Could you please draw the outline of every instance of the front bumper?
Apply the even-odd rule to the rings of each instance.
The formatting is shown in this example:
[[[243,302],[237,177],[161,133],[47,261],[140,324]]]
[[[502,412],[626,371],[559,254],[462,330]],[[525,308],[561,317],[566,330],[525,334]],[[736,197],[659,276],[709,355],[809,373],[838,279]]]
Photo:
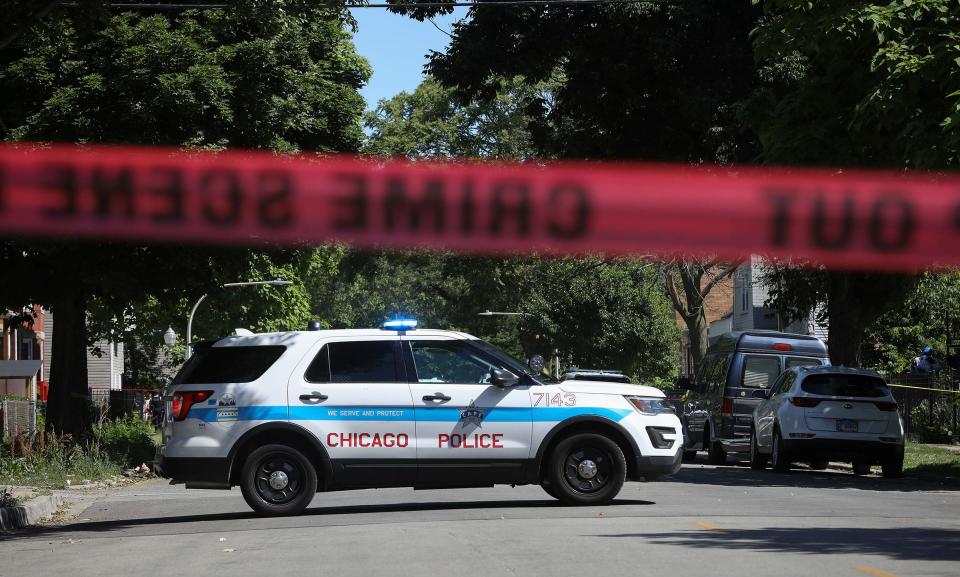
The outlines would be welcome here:
[[[637,456],[634,469],[629,480],[636,481],[644,480],[649,481],[656,480],[661,477],[674,474],[680,469],[682,461],[683,443],[679,441],[674,456]]]
[[[888,442],[861,440],[831,439],[783,439],[783,449],[793,460],[808,460],[824,459],[840,461],[861,461],[880,462],[890,459],[902,459],[904,452],[904,445],[896,442]]]

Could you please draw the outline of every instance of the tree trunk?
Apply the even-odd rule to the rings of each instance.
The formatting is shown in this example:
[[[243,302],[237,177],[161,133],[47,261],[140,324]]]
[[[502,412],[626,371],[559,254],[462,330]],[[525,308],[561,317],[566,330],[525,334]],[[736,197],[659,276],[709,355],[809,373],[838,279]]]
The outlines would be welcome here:
[[[50,385],[47,409],[47,426],[59,434],[72,434],[76,440],[89,430],[88,399],[86,300],[83,295],[68,295],[54,302],[51,308],[55,315],[56,325],[53,336],[53,357],[50,372]]]
[[[915,287],[919,277],[911,275],[835,272],[830,272],[828,276],[827,309],[829,323],[828,350],[832,364],[859,368],[861,348],[868,328],[882,316],[904,302],[908,295]]]

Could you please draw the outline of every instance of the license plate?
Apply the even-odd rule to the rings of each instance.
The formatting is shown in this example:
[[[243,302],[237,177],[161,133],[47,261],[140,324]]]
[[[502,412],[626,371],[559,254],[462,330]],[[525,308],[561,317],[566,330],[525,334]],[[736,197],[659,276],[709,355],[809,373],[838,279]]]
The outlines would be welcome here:
[[[837,432],[858,432],[858,421],[849,419],[841,419],[837,421]]]

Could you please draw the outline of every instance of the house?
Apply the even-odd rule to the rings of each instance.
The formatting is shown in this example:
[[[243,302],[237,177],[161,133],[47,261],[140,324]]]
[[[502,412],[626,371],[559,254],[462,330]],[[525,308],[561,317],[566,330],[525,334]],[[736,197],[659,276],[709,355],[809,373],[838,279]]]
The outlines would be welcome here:
[[[815,336],[826,342],[828,330],[827,324],[817,322],[815,311],[811,311],[805,318],[788,322],[780,316],[776,310],[764,305],[770,296],[769,287],[763,283],[762,279],[764,263],[761,257],[754,255],[739,266],[733,276],[733,304],[730,327],[726,330],[739,331],[765,329]]]

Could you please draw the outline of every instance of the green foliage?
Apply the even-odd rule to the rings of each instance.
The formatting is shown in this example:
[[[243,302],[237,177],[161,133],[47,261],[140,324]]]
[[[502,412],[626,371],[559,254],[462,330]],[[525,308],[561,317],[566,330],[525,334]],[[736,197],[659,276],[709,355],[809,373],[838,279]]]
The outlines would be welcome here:
[[[12,491],[5,487],[0,487],[0,508],[9,507],[15,507],[20,505],[20,499],[13,495]]]
[[[768,13],[756,30],[755,44],[764,83],[742,116],[757,131],[763,148],[762,159],[771,163],[900,167],[926,169],[960,166],[960,26],[960,4],[953,0],[901,0],[885,2],[770,0],[763,3]]]
[[[86,444],[77,444],[61,442],[52,437],[42,449],[32,452],[28,457],[11,455],[8,444],[0,445],[0,483],[47,488],[64,488],[69,480],[75,483],[86,480],[93,481],[107,479],[120,473],[121,466],[112,460],[96,443]]]
[[[154,431],[150,424],[137,416],[132,415],[125,418],[105,421],[94,426],[93,435],[95,441],[103,452],[114,462],[123,466],[135,466],[154,459],[156,448],[153,438]]]
[[[413,159],[445,159],[472,158],[525,160],[533,156],[533,147],[527,127],[531,120],[524,110],[525,104],[540,93],[545,92],[545,87],[532,87],[520,78],[496,81],[496,93],[490,100],[481,101],[473,100],[464,105],[456,101],[453,90],[442,86],[429,76],[412,93],[402,92],[392,98],[381,100],[375,110],[365,115],[365,123],[370,132],[363,149],[364,153],[380,156],[401,156]]]
[[[960,273],[927,273],[921,279],[916,288],[902,306],[883,316],[868,330],[863,349],[863,361],[865,365],[883,372],[895,373],[909,370],[912,359],[920,354],[925,346],[932,346],[936,357],[942,361],[947,359],[947,336],[955,340],[960,339]]]

